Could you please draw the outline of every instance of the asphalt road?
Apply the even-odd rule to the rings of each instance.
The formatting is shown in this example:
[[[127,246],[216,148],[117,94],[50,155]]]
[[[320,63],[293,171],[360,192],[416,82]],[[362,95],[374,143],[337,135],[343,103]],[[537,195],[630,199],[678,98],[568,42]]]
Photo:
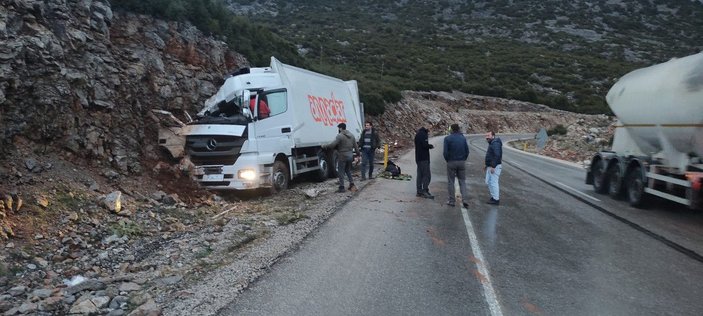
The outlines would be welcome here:
[[[583,184],[584,170],[506,150],[501,185],[501,206],[484,204],[489,198],[482,171],[485,142],[480,138],[472,138],[468,180],[470,199],[469,208],[445,206],[447,198],[445,165],[441,157],[441,138],[434,138],[431,191],[437,196],[435,200],[415,198],[415,182],[378,179],[342,208],[290,255],[284,258],[229,306],[221,311],[220,315],[703,315],[703,263],[695,257],[701,253],[703,226],[700,215],[667,203],[657,203],[645,211],[632,209],[623,201],[612,201]],[[413,156],[411,152],[397,161],[405,173],[415,174]]]

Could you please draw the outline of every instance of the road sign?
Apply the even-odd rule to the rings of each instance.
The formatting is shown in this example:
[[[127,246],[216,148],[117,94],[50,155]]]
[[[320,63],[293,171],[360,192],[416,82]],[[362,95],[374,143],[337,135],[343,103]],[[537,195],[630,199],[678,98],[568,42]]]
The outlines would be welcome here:
[[[546,129],[542,127],[536,136],[537,145],[536,143],[536,147],[537,151],[539,154],[544,148],[546,144],[548,139],[548,135]]]

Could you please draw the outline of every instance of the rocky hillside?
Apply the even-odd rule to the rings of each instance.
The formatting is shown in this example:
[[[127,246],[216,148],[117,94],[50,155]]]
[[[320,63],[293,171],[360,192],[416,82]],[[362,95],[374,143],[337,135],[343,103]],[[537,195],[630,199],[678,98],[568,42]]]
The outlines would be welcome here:
[[[247,63],[242,56],[229,50],[223,43],[206,37],[190,25],[157,21],[148,17],[114,13],[107,1],[46,1],[18,0],[3,1],[0,10],[0,145],[0,191],[15,197],[27,189],[22,186],[47,184],[42,172],[63,167],[55,172],[91,186],[101,174],[112,180],[125,176],[143,176],[158,160],[155,124],[147,115],[151,109],[169,109],[179,116],[196,111],[205,98],[214,93],[224,74]],[[6,227],[0,231],[4,235],[13,233]]]
[[[121,284],[134,278],[114,278],[116,274],[131,269],[129,263],[142,258],[140,253],[124,254],[126,240],[160,232],[179,232],[203,219],[194,216],[220,210],[200,203],[209,199],[167,165],[160,164],[155,125],[148,115],[150,109],[167,109],[183,119],[185,111],[194,113],[208,96],[214,93],[228,71],[247,65],[245,57],[228,49],[224,43],[206,36],[188,24],[159,21],[145,16],[114,12],[106,0],[65,1],[61,0],[2,0],[0,7],[0,249],[0,311],[10,316],[17,313],[51,315],[72,312],[87,314],[117,312],[138,307],[154,310],[153,301],[138,291],[142,286],[132,283],[121,289]],[[67,291],[64,281],[79,275],[90,280]],[[131,247],[145,247],[140,240]],[[124,295],[135,294],[132,300]]]
[[[540,128],[551,129],[559,125],[570,128],[575,135],[584,129],[576,126],[601,128],[609,126],[613,120],[609,117],[604,115],[586,115],[552,109],[546,106],[527,102],[491,97],[471,95],[459,92],[448,93],[444,92],[415,92],[405,91],[401,102],[389,106],[383,115],[371,118],[389,143],[396,143],[401,146],[411,147],[413,138],[417,129],[423,126],[431,130],[432,134],[439,135],[446,134],[451,124],[456,123],[467,133],[474,134],[483,134],[490,130],[500,133],[537,133]]]
[[[243,57],[231,51],[221,42],[205,37],[193,27],[181,24],[163,22],[140,16],[114,13],[106,0],[66,1],[4,0],[0,11],[0,102],[2,109],[0,120],[0,149],[6,159],[11,152],[30,155],[35,148],[26,148],[28,144],[42,145],[40,150],[87,159],[91,164],[115,169],[123,173],[139,173],[146,167],[140,162],[153,151],[153,138],[145,137],[150,131],[151,122],[146,115],[151,109],[167,109],[181,115],[183,111],[195,111],[206,97],[212,94],[225,73],[246,63]]]

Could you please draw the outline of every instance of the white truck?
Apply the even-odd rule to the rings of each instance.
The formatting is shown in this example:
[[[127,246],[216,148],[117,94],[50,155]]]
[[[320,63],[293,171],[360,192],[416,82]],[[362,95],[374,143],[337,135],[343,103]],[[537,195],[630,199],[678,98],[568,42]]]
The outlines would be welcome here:
[[[702,207],[703,162],[703,52],[634,71],[625,75],[611,88],[606,97],[607,102],[618,119],[611,151],[601,151],[593,157],[585,183],[594,185],[595,191],[617,197],[625,196],[632,206],[645,206],[649,197],[656,196],[682,204],[694,209]]]
[[[336,152],[322,149],[321,145],[331,142],[338,133],[337,124],[346,122],[347,128],[357,139],[361,133],[363,121],[363,107],[359,100],[357,82],[343,80],[284,64],[272,57],[270,67],[241,69],[230,76],[216,94],[205,102],[205,106],[194,121],[183,127],[181,134],[185,136],[185,153],[194,165],[194,177],[203,187],[219,190],[239,190],[265,188],[275,192],[286,189],[290,180],[306,173],[311,173],[319,181],[336,176]]]

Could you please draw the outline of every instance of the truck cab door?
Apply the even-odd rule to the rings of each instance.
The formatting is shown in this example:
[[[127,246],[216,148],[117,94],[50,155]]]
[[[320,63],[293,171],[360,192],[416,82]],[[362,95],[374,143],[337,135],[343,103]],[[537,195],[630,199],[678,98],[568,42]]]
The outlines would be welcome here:
[[[284,89],[277,89],[263,92],[257,96],[254,114],[255,120],[256,139],[258,144],[258,149],[260,153],[270,153],[274,154],[283,153],[290,155],[293,142],[292,136],[293,128],[292,123],[294,120],[292,116],[293,112],[288,109],[288,104],[287,91]],[[268,107],[268,112],[264,109],[261,107]]]

